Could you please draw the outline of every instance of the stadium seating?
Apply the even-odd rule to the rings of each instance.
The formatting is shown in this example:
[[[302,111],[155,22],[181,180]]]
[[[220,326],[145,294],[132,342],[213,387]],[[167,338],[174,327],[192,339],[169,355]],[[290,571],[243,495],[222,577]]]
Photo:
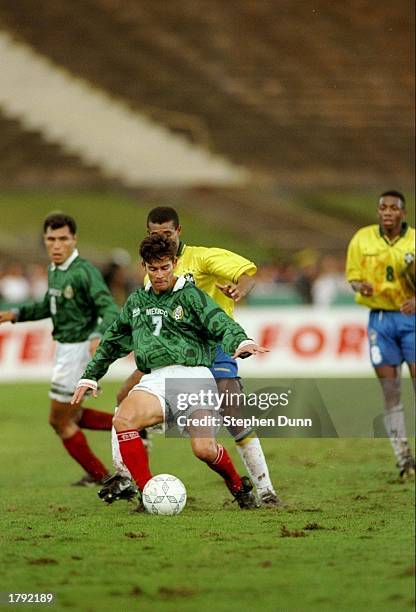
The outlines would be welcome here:
[[[175,0],[139,3],[133,0],[75,0],[70,3],[60,0],[0,0],[0,22],[3,27],[73,73],[126,100],[131,106],[169,127],[251,169],[273,177],[281,185],[306,188],[325,185],[371,186],[385,177],[388,170],[391,183],[410,184],[412,171],[411,104],[410,11],[408,20],[399,4],[381,0],[384,8],[375,11],[372,3],[356,0],[341,4],[319,0],[312,5],[305,0],[298,2],[239,2]],[[387,52],[382,31],[389,39]]]

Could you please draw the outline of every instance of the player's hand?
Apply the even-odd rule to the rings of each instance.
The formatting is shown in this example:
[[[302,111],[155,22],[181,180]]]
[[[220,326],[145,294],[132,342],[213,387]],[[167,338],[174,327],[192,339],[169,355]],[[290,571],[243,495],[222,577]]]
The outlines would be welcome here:
[[[0,323],[11,322],[15,320],[15,314],[13,311],[9,310],[10,311],[0,311]]]
[[[242,343],[236,350],[233,356],[232,355],[233,359],[242,358],[246,358],[252,355],[259,354],[263,354],[271,351],[267,348],[260,346],[254,342],[250,343]]]
[[[374,289],[370,282],[365,281],[361,281],[360,287],[359,291],[362,296],[366,297],[370,297],[374,294]]]
[[[90,352],[91,357],[93,357],[97,349],[100,342],[100,338],[94,338],[90,340],[89,352]]]
[[[93,397],[97,397],[98,393],[97,388],[98,390],[98,385],[96,381],[88,379],[81,379],[78,383],[77,387],[71,400],[72,405],[81,403],[82,400],[86,392],[91,388]]]
[[[244,296],[244,295],[240,290],[236,284],[230,283],[223,285],[216,283],[216,287],[225,295],[236,302],[240,301]]]
[[[410,315],[414,314],[416,311],[416,298],[414,297],[404,302],[401,307],[400,310],[403,314]]]

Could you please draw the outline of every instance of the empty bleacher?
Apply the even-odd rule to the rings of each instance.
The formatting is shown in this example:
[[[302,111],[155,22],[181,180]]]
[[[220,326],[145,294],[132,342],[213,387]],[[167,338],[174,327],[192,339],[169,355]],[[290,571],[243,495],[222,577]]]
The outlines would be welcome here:
[[[288,187],[353,186],[373,186],[388,174],[391,184],[411,185],[412,181],[411,38],[413,15],[411,3],[393,3],[383,0],[376,5],[370,0],[352,0],[347,3],[337,3],[282,0],[164,0],[105,0],[13,0],[0,0],[0,25],[67,69],[129,102],[131,106],[171,128],[243,165]]]

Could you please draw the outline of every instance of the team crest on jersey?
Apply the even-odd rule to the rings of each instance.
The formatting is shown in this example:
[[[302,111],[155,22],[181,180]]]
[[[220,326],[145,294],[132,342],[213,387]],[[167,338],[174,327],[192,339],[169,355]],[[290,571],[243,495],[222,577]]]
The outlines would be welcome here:
[[[132,316],[133,318],[138,316],[139,314],[140,316],[141,309],[140,311],[140,307],[137,307],[132,310]]]
[[[184,315],[184,313],[183,309],[181,305],[178,305],[174,311],[173,314],[174,319],[177,321],[179,321],[183,319]]]
[[[195,284],[195,280],[193,274],[190,272],[189,272],[185,274],[184,275],[185,280],[194,284]]]
[[[67,299],[72,299],[74,296],[74,291],[71,285],[67,285],[64,290],[63,292],[63,296]]]
[[[404,260],[406,264],[410,264],[414,262],[415,258],[415,257],[414,253],[408,252],[407,252],[404,257]]]

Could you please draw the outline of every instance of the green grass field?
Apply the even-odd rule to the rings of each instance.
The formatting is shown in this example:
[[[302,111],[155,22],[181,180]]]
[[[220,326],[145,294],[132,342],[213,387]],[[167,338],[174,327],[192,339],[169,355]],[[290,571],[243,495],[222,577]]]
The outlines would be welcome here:
[[[62,210],[73,216],[77,220],[79,245],[83,251],[93,249],[96,256],[107,259],[112,248],[123,246],[132,255],[134,262],[138,256],[138,246],[143,237],[146,225],[147,214],[151,208],[162,204],[139,201],[123,193],[30,191],[26,192],[18,191],[7,192],[3,191],[0,195],[0,208],[2,212],[2,225],[0,233],[19,241],[36,240],[34,247],[40,241],[42,221],[52,210]],[[213,220],[211,223],[205,219],[199,219],[198,213],[192,212],[187,204],[172,198],[172,205],[176,207],[180,215],[181,222],[186,231],[183,238],[190,244],[210,246],[225,245],[231,250],[256,259],[264,259],[266,251],[260,236],[254,236],[249,243],[236,232],[223,227]]]
[[[175,517],[161,517],[131,513],[132,506],[123,501],[107,507],[96,497],[96,490],[72,488],[68,484],[81,476],[79,468],[63,451],[60,443],[47,424],[47,384],[0,385],[3,427],[0,432],[1,464],[1,563],[0,592],[54,592],[57,599],[52,609],[92,611],[257,610],[290,611],[403,611],[413,609],[413,485],[398,483],[388,440],[294,440],[264,440],[264,446],[275,483],[286,504],[284,509],[243,512],[229,502],[227,491],[219,478],[193,457],[187,441],[155,437],[151,460],[153,472],[170,472],[181,478],[188,488],[189,502],[183,513]],[[106,432],[87,433],[95,450],[110,463],[109,439]],[[117,385],[107,382],[102,396],[91,404],[111,409]],[[229,439],[226,443],[237,463],[237,455]]]

